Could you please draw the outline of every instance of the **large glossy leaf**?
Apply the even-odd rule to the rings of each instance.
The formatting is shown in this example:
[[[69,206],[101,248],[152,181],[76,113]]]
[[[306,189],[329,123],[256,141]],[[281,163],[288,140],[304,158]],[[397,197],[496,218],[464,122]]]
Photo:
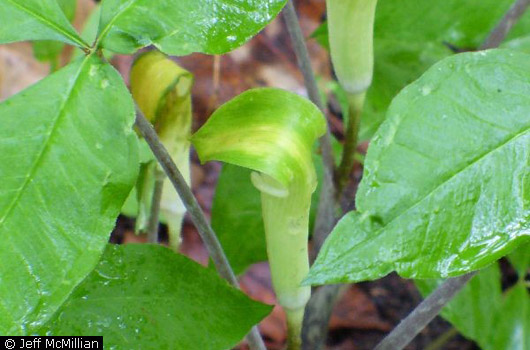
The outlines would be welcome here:
[[[53,314],[79,282],[94,268],[104,248],[124,200],[135,182],[138,161],[136,136],[132,131],[134,116],[133,102],[118,73],[111,67],[96,57],[88,57],[75,62],[37,84],[0,104],[0,205],[0,334],[28,334]]]
[[[56,64],[55,60],[56,60],[64,48],[64,44],[62,42],[54,41],[38,41],[33,44],[34,54],[36,58],[42,61],[51,61],[54,66]],[[71,22],[74,20],[77,4],[77,0],[57,0],[58,4],[68,20]]]
[[[379,0],[376,13],[374,46],[375,52],[375,68],[372,88],[369,90],[363,114],[363,122],[361,126],[360,139],[367,139],[371,137],[383,121],[390,102],[400,90],[416,79],[432,65],[443,58],[453,54],[453,49],[468,50],[477,48],[513,2],[512,0],[399,0]],[[530,14],[526,14],[510,34],[509,39],[529,34],[530,26]],[[327,29],[324,27],[314,34],[322,45],[328,44]]]
[[[55,40],[60,41],[81,47],[88,47],[88,45],[81,39],[72,26],[56,0],[0,0],[0,44],[19,41],[34,40]]]
[[[530,146],[530,55],[504,50],[491,51],[453,56],[434,66],[419,80],[405,89],[393,102],[386,121],[378,131],[369,149],[365,163],[365,174],[357,196],[357,212],[348,214],[337,226],[322,250],[309,279],[313,283],[339,282],[378,278],[394,270],[406,277],[431,278],[452,276],[483,267],[505,254],[529,237],[530,231]]]
[[[102,14],[99,32],[101,46],[118,53],[132,53],[140,48],[153,44],[163,52],[172,55],[185,55],[195,52],[202,52],[210,54],[219,54],[227,52],[241,45],[258,32],[275,17],[287,0],[128,0],[107,0],[103,3]]]
[[[251,300],[241,292],[230,286],[214,272],[204,268],[191,260],[164,247],[146,244],[142,245],[109,246],[95,270],[78,287],[51,321],[39,331],[40,334],[65,335],[104,335],[105,347],[111,349],[190,349],[221,350],[231,348],[257,323],[271,311],[271,307]]]
[[[479,344],[481,349],[488,350],[526,350],[530,342],[530,295],[526,289],[522,279],[512,288],[503,295],[501,291],[501,278],[499,265],[496,263],[476,275],[464,288],[442,311],[442,316],[453,324],[462,335],[475,341]],[[426,295],[433,291],[442,281],[424,280],[415,281],[423,295]]]

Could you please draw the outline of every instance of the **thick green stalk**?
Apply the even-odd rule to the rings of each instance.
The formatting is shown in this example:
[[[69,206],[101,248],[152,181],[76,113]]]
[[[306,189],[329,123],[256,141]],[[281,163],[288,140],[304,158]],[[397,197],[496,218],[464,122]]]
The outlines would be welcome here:
[[[284,198],[276,197],[262,192],[262,212],[266,234],[267,249],[271,271],[272,280],[277,296],[279,304],[283,307],[290,310],[297,310],[304,307],[310,295],[310,286],[299,286],[309,271],[308,248],[308,234],[309,212],[311,193],[291,194]]]
[[[345,142],[341,162],[338,170],[337,189],[338,187],[337,195],[341,195],[340,194],[348,182],[351,170],[355,161],[355,157],[358,141],[358,136],[360,127],[361,117],[365,99],[365,92],[355,94],[348,94],[349,106],[349,118],[345,133]]]
[[[302,330],[303,320],[305,312],[305,307],[298,310],[286,310],[287,318],[288,331],[288,335],[287,350],[298,350],[302,349]]]

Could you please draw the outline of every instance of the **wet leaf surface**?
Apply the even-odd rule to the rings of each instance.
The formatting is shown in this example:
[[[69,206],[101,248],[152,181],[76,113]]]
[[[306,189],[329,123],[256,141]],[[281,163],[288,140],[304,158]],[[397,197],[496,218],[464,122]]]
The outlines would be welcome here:
[[[457,275],[486,266],[509,252],[528,238],[530,210],[527,180],[529,176],[530,100],[529,55],[506,50],[491,51],[453,56],[435,65],[421,78],[401,92],[391,105],[387,119],[372,141],[366,158],[364,176],[356,198],[357,210],[346,215],[336,227],[320,253],[307,281],[314,284],[345,282],[379,278],[394,270],[404,277],[419,278],[437,278]]]
[[[132,130],[134,114],[132,101],[116,70],[95,57],[91,56],[77,61],[0,104],[0,116],[2,127],[0,131],[0,173],[3,181],[0,190],[0,234],[3,238],[0,249],[1,301],[0,334],[29,334],[52,315],[75,287],[93,268],[101,255],[120,209],[136,178],[138,158],[137,139]],[[106,89],[112,83],[113,89]]]

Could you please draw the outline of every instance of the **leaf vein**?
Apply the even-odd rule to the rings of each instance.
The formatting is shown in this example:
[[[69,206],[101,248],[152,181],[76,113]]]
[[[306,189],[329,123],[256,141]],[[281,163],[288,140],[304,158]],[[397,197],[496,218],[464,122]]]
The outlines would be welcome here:
[[[16,194],[11,202],[8,206],[4,214],[0,219],[0,225],[3,224],[12,212],[23,193],[32,180],[50,144],[50,142],[57,130],[57,126],[64,115],[64,110],[70,98],[75,87],[81,72],[88,61],[90,56],[87,56],[80,66],[68,90],[67,94],[58,110],[57,116],[53,122],[41,150],[37,156],[22,186],[18,189]]]
[[[385,229],[387,227],[395,221],[416,207],[429,198],[439,189],[450,182],[456,177],[468,169],[474,166],[493,153],[499,150],[508,144],[522,136],[526,136],[530,130],[530,127],[527,127],[513,136],[492,149],[486,152],[474,160],[469,164],[460,169],[447,179],[443,181],[428,193],[398,215],[393,218],[368,239],[365,239],[351,247],[345,251],[337,255],[330,263],[334,263],[342,259],[353,251],[359,246],[373,239],[381,234]]]
[[[14,6],[36,18],[38,20],[54,30],[58,32],[66,38],[77,44],[83,48],[88,48],[88,45],[81,39],[72,35],[63,29],[39,14],[33,11],[29,8],[13,0],[4,0],[10,3]]]

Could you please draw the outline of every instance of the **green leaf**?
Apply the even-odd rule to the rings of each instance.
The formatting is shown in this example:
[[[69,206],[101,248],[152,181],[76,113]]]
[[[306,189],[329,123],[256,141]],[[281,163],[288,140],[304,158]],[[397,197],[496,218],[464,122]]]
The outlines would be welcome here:
[[[81,39],[72,26],[56,0],[0,0],[0,22],[2,24],[0,28],[0,44],[19,41],[34,40],[54,40],[82,47],[88,48],[88,45]]]
[[[196,52],[201,52],[211,54],[222,54],[240,46],[266,26],[279,12],[287,0],[132,0],[107,0],[103,3],[102,14],[99,32],[99,41],[101,46],[117,53],[130,54],[143,47],[153,44],[161,51],[167,54],[181,56]]]
[[[236,274],[241,274],[252,264],[267,260],[264,226],[262,216],[261,198],[259,190],[254,187],[250,180],[251,170],[225,163],[219,176],[212,208],[212,227],[217,234],[233,269]]]
[[[134,119],[134,109],[132,100],[118,73],[94,55],[75,62],[24,91],[0,104],[0,175],[2,179],[0,187],[0,287],[0,334],[29,334],[52,315],[75,287],[95,266],[104,248],[121,207],[136,180],[138,159],[137,139],[132,130]]]
[[[33,45],[34,54],[37,59],[43,61],[52,61],[56,60],[63,50],[64,44],[60,42],[54,41],[35,41]],[[77,4],[77,0],[57,0],[58,4],[68,20],[71,22],[74,20]]]
[[[449,0],[441,1],[419,0],[379,0],[376,16],[375,37],[375,68],[373,86],[368,94],[363,117],[361,139],[369,139],[384,120],[387,109],[391,101],[401,89],[416,79],[436,62],[454,53],[450,48],[451,46],[458,50],[472,50],[479,47],[512,4],[513,0]],[[528,33],[530,29],[530,17],[528,13],[508,36],[511,38]]]
[[[81,36],[85,41],[89,43],[93,43],[96,41],[99,29],[101,14],[101,9],[102,7],[100,2],[92,10],[92,11],[86,20],[81,31]]]
[[[456,329],[466,337],[475,341],[485,350],[526,350],[530,342],[530,296],[525,287],[522,279],[503,296],[501,290],[501,275],[499,265],[495,263],[475,276],[442,311],[441,315],[454,325]],[[443,282],[442,280],[417,280],[416,283],[423,295],[427,295]]]
[[[100,22],[101,12],[101,5],[99,2],[94,8],[86,20],[83,27],[81,34],[81,38],[87,42],[92,44],[96,41]],[[112,59],[114,54],[108,50],[102,50],[103,56],[109,61]],[[79,57],[85,54],[80,48],[74,49],[73,58]]]
[[[524,278],[527,272],[530,272],[530,243],[527,243],[520,246],[514,251],[510,254],[507,257],[516,270],[518,274],[519,278]]]
[[[501,275],[498,263],[494,263],[493,265],[480,272],[459,292],[455,298],[442,309],[441,316],[453,324],[461,334],[468,338],[477,341],[483,348],[491,334],[501,334],[495,328],[495,324],[494,319],[501,309],[503,300],[501,288]],[[416,280],[415,282],[422,294],[426,296],[435,290],[445,280]]]
[[[328,30],[328,25],[327,21],[325,21],[312,33],[310,37],[314,39],[323,47],[329,51],[330,49]]]
[[[55,316],[39,333],[58,335],[104,335],[105,348],[154,349],[225,349],[234,347],[251,328],[271,311],[271,307],[251,300],[240,291],[230,286],[213,272],[187,258],[161,246],[144,244],[139,245],[113,246],[109,245],[98,266],[78,287]]]
[[[449,0],[441,1],[419,0],[380,0],[377,7],[375,30],[375,67],[373,85],[367,96],[361,129],[361,139],[369,139],[384,120],[387,109],[391,101],[400,90],[416,79],[431,66],[438,61],[452,54],[451,46],[461,50],[473,50],[480,45],[512,4],[513,0]],[[530,26],[523,20],[515,29],[528,33]]]
[[[432,67],[423,77],[408,87],[393,101],[386,120],[374,138],[366,158],[364,176],[357,195],[357,208],[360,213],[351,213],[341,220],[324,246],[308,280],[315,284],[375,279],[395,270],[404,277],[419,278],[437,278],[457,275],[486,266],[525,241],[530,233],[530,149],[528,145],[530,141],[530,55],[503,50],[491,51],[453,56]]]
[[[517,285],[507,292],[501,308],[493,321],[494,327],[494,331],[490,333],[486,343],[482,346],[486,350],[526,350],[530,348],[530,295],[526,286],[522,283],[518,283]]]

